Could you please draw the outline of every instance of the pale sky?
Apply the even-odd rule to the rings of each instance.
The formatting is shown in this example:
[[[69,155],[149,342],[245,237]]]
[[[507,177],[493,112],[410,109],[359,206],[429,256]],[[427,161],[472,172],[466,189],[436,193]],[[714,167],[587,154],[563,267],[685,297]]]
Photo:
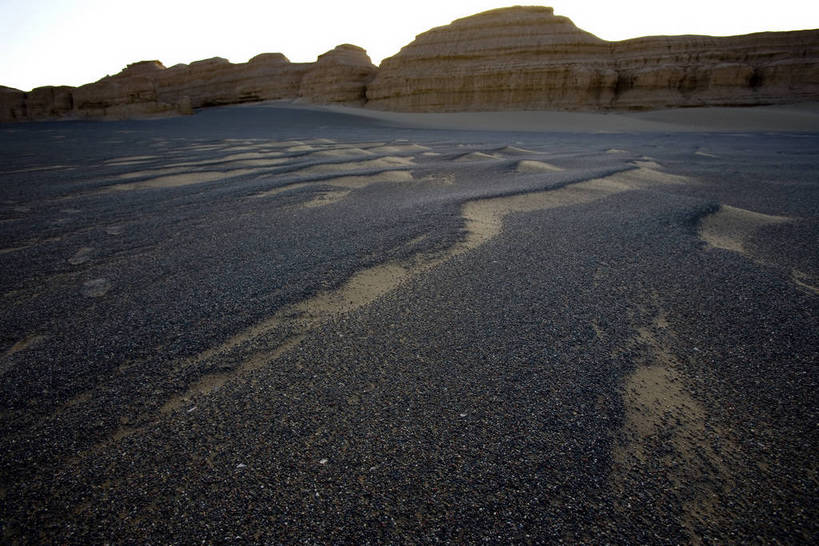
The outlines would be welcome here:
[[[166,66],[218,56],[239,64],[262,52],[283,52],[292,62],[309,62],[339,44],[351,43],[365,48],[375,64],[396,53],[423,31],[484,10],[517,4],[554,6],[556,14],[569,17],[577,26],[609,41],[641,36],[687,34],[733,35],[770,30],[793,30],[819,28],[819,2],[806,0],[558,0],[539,2],[492,0],[294,0],[286,1],[264,0],[142,0],[126,2],[121,0],[0,0],[0,84],[25,90],[44,85],[82,85],[116,73],[135,61],[158,59]]]

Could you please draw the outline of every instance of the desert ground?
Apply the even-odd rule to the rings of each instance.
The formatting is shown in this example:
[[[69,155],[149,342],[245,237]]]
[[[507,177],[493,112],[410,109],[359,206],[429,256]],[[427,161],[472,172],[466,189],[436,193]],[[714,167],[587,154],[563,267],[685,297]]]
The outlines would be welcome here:
[[[292,543],[564,542],[613,543],[801,543],[819,538],[817,359],[819,334],[819,107],[809,106],[606,114],[537,112],[413,115],[268,103],[209,109],[188,117],[120,122],[48,122],[0,126],[0,531],[3,543]]]

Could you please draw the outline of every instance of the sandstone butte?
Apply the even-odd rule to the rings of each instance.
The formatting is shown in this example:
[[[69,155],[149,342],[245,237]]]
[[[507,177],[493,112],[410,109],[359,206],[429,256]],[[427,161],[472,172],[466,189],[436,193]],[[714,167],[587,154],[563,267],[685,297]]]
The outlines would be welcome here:
[[[239,65],[219,57],[166,68],[158,61],[134,62],[120,73],[80,87],[43,87],[27,92],[0,86],[0,121],[18,121],[66,117],[121,118],[160,114],[191,113],[193,108],[275,99],[299,100],[321,104],[345,104],[385,110],[426,112],[500,110],[585,110],[640,109],[701,106],[747,106],[819,100],[819,30],[760,33],[728,37],[692,36],[655,36],[610,43],[576,27],[568,18],[554,15],[552,7],[515,7],[490,10],[426,32],[376,68],[363,49],[346,43],[320,56],[315,63],[291,63],[282,53],[265,53]]]

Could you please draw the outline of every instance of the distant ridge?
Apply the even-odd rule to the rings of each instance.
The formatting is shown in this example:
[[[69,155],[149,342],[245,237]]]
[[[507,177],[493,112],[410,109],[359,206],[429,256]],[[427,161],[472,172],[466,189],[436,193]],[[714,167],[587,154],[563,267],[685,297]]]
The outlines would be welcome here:
[[[320,56],[315,63],[291,63],[282,53],[265,53],[238,65],[219,57],[166,68],[158,61],[143,61],[129,65],[120,73],[80,87],[43,87],[27,92],[0,86],[0,122],[64,118],[121,118],[191,113],[194,108],[264,100],[287,99],[322,104],[345,104],[385,110],[426,112],[496,110],[576,110],[643,109],[702,106],[747,106],[819,100],[819,30],[760,33],[734,37],[676,36],[648,37],[610,43],[576,27],[568,18],[554,15],[552,7],[518,6],[483,12],[422,33],[396,55],[375,67],[363,49],[346,43]]]

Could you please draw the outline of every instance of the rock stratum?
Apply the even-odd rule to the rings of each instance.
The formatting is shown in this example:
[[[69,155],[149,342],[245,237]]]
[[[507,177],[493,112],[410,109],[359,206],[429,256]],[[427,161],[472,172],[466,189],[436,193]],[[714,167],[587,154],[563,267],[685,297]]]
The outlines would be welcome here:
[[[394,56],[385,60],[367,90],[368,106],[381,109],[411,111],[501,110],[514,109],[642,109],[670,107],[756,105],[819,99],[819,31],[770,32],[731,37],[685,36],[658,36],[609,43],[577,28],[567,17],[555,16],[551,7],[518,7],[488,11],[424,33]]]
[[[129,65],[120,73],[80,87],[43,87],[27,92],[0,86],[0,121],[21,121],[67,117],[118,118],[190,113],[196,108],[264,100],[287,99],[322,104],[345,104],[385,110],[424,112],[551,109],[572,110],[643,109],[704,106],[751,106],[819,100],[819,30],[759,33],[732,37],[688,36],[655,36],[610,43],[576,27],[568,18],[555,15],[552,8],[518,6],[484,12],[420,34],[414,41],[376,68],[363,49],[346,43],[320,56],[315,63],[292,63],[281,53],[265,53],[237,65],[219,57],[166,68],[158,61],[143,61]]]

